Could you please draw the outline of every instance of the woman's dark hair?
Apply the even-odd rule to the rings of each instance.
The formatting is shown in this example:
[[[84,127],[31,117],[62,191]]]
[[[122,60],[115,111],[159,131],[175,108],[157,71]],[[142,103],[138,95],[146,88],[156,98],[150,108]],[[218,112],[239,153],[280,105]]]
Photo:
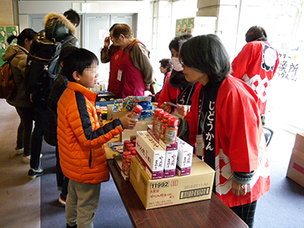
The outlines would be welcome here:
[[[161,67],[166,68],[167,68],[167,72],[170,72],[171,71],[173,67],[171,62],[170,59],[162,59],[158,62],[161,64]]]
[[[267,36],[266,32],[262,27],[258,26],[252,26],[247,32],[245,36],[246,38],[246,42],[259,41],[267,41]]]
[[[126,24],[119,24],[115,25],[112,31],[113,31],[112,34],[113,34],[113,38],[118,39],[120,35],[121,34],[122,34],[127,38],[133,38],[134,35],[131,28]]]
[[[17,38],[17,44],[20,46],[24,46],[24,41],[26,38],[30,41],[33,40],[37,33],[37,31],[36,33],[33,29],[29,28],[24,29],[18,36],[13,35],[7,38],[7,43],[10,44],[11,44],[12,41]]]
[[[181,47],[179,54],[180,62],[184,65],[194,69],[200,72],[208,75],[210,82],[217,82],[221,81],[230,73],[231,69],[229,58],[228,54],[220,39],[216,35],[211,34],[207,35],[203,35],[194,37],[184,43]]]
[[[99,63],[98,59],[94,53],[86,49],[80,48],[70,48],[66,53],[63,59],[64,65],[63,63],[63,67],[64,75],[69,79],[67,80],[75,82],[75,80],[73,77],[73,72],[76,71],[80,74],[83,74],[84,69],[88,67],[89,67],[94,63],[99,64]],[[67,61],[64,60],[69,60]]]
[[[65,11],[63,15],[70,21],[74,24],[76,24],[76,28],[79,25],[80,21],[80,17],[78,13],[72,9],[68,9],[70,10]]]
[[[192,39],[192,34],[188,34],[184,35],[178,36],[173,39],[172,40],[169,44],[169,50],[173,49],[172,48],[178,52],[179,52],[179,49],[182,43],[190,39],[191,37]]]

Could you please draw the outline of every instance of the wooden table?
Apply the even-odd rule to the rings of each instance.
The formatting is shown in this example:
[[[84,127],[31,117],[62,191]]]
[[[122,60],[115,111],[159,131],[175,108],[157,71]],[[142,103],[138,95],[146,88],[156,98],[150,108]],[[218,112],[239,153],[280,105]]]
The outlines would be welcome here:
[[[153,227],[154,228],[174,228],[181,227],[192,228],[218,228],[249,227],[213,193],[211,200],[207,200],[189,203],[166,207],[146,210],[137,195],[130,182],[123,179],[115,164],[113,159],[109,159],[108,164],[111,174],[120,195],[134,227],[145,228]]]

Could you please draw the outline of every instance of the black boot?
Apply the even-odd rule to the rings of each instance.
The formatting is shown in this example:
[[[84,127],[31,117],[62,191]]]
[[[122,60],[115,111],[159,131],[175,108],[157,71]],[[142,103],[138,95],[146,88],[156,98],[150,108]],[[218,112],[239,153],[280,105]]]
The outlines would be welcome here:
[[[70,227],[67,223],[66,226],[66,228],[77,228],[77,225],[71,226]]]

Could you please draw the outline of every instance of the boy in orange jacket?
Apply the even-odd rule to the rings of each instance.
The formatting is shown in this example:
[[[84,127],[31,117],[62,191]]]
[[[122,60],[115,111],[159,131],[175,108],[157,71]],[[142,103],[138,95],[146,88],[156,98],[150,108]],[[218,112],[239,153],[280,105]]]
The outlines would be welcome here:
[[[85,49],[76,49],[68,53],[63,69],[65,75],[69,81],[67,88],[59,99],[57,108],[58,120],[57,133],[60,163],[64,175],[70,179],[66,204],[66,215],[67,227],[92,227],[99,201],[100,189],[101,182],[109,180],[109,173],[107,165],[106,156],[103,145],[114,137],[122,132],[125,128],[131,129],[136,126],[137,120],[124,116],[119,119],[114,120],[105,125],[100,126],[96,112],[95,103],[97,94],[87,88],[93,88],[96,83],[98,75],[98,59],[93,53]]]

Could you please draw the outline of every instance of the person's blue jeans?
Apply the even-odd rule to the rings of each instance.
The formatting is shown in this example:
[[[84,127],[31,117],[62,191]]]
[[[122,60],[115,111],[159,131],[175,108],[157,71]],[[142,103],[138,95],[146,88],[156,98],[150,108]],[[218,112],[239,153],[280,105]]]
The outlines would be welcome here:
[[[46,124],[47,110],[46,101],[42,101],[38,100],[39,101],[34,101],[34,115],[35,125],[34,130],[32,135],[31,152],[30,167],[34,169],[36,169],[40,168],[40,157],[43,138],[45,125]]]
[[[17,148],[19,149],[24,148],[24,155],[29,156],[31,153],[31,140],[33,124],[34,114],[34,108],[24,108],[16,107],[16,110],[21,120],[18,128],[17,137]]]

